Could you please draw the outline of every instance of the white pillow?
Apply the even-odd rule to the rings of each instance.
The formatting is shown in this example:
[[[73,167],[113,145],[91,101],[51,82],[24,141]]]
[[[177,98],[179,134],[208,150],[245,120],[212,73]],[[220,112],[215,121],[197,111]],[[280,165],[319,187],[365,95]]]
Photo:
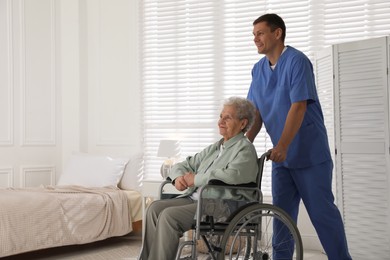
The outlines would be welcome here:
[[[117,186],[123,174],[126,165],[129,159],[119,158],[112,158],[107,156],[103,156],[77,153],[72,155],[58,181],[57,185],[76,185],[88,187],[94,187]]]
[[[121,180],[118,185],[119,188],[126,190],[132,190],[141,191],[141,186],[143,175],[143,167],[144,163],[143,158],[143,154],[141,153],[137,153],[129,157],[131,158],[129,160],[125,168],[125,170]]]

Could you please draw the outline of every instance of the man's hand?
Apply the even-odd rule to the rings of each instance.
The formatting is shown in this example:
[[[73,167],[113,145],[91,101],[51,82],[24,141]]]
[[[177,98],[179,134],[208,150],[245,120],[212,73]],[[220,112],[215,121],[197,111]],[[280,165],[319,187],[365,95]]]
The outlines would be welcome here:
[[[286,159],[287,153],[287,149],[281,147],[277,145],[272,149],[270,149],[271,153],[268,159],[272,160],[273,161],[278,163],[282,162]]]

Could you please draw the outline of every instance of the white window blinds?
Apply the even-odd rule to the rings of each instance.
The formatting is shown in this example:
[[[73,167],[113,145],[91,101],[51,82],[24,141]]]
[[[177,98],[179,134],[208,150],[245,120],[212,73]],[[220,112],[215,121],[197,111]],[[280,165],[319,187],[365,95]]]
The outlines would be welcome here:
[[[336,43],[390,34],[390,4],[387,0],[379,1],[346,1],[326,0],[322,1],[302,0],[298,1],[284,0],[245,1],[237,0],[143,0],[140,7],[141,16],[141,62],[143,97],[143,119],[145,166],[144,179],[160,179],[160,167],[165,158],[157,158],[157,149],[161,139],[181,139],[181,158],[192,155],[220,138],[217,128],[217,121],[223,99],[234,95],[246,97],[251,79],[251,69],[254,63],[261,58],[253,44],[252,29],[252,21],[266,12],[275,12],[285,19],[287,30],[286,43],[303,51],[313,60],[314,54],[326,46]],[[272,146],[263,128],[255,142],[259,155]],[[270,192],[270,165],[265,170],[263,188],[266,194]]]

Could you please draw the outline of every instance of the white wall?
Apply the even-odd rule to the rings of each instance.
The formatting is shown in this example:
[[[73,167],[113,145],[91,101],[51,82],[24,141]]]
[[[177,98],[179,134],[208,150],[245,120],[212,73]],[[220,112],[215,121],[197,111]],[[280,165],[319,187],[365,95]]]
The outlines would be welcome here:
[[[141,129],[137,126],[141,123],[140,106],[141,101],[137,55],[138,51],[138,32],[137,27],[138,1],[113,0],[0,0],[0,187],[12,186],[16,187],[35,186],[42,184],[55,184],[69,155],[75,151],[123,156],[129,155],[141,149]]]

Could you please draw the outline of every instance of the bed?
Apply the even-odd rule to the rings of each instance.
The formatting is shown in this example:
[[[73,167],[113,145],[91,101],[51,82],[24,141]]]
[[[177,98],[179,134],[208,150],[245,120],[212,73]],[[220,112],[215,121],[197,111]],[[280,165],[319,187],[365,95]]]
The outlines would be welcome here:
[[[82,244],[103,240],[110,237],[125,235],[133,231],[133,223],[138,222],[142,219],[142,198],[140,192],[140,183],[142,176],[142,156],[138,154],[133,156],[129,159],[81,154],[74,154],[70,159],[59,179],[57,185],[32,188],[12,188],[0,189],[0,257],[8,256],[36,250],[67,245]]]

